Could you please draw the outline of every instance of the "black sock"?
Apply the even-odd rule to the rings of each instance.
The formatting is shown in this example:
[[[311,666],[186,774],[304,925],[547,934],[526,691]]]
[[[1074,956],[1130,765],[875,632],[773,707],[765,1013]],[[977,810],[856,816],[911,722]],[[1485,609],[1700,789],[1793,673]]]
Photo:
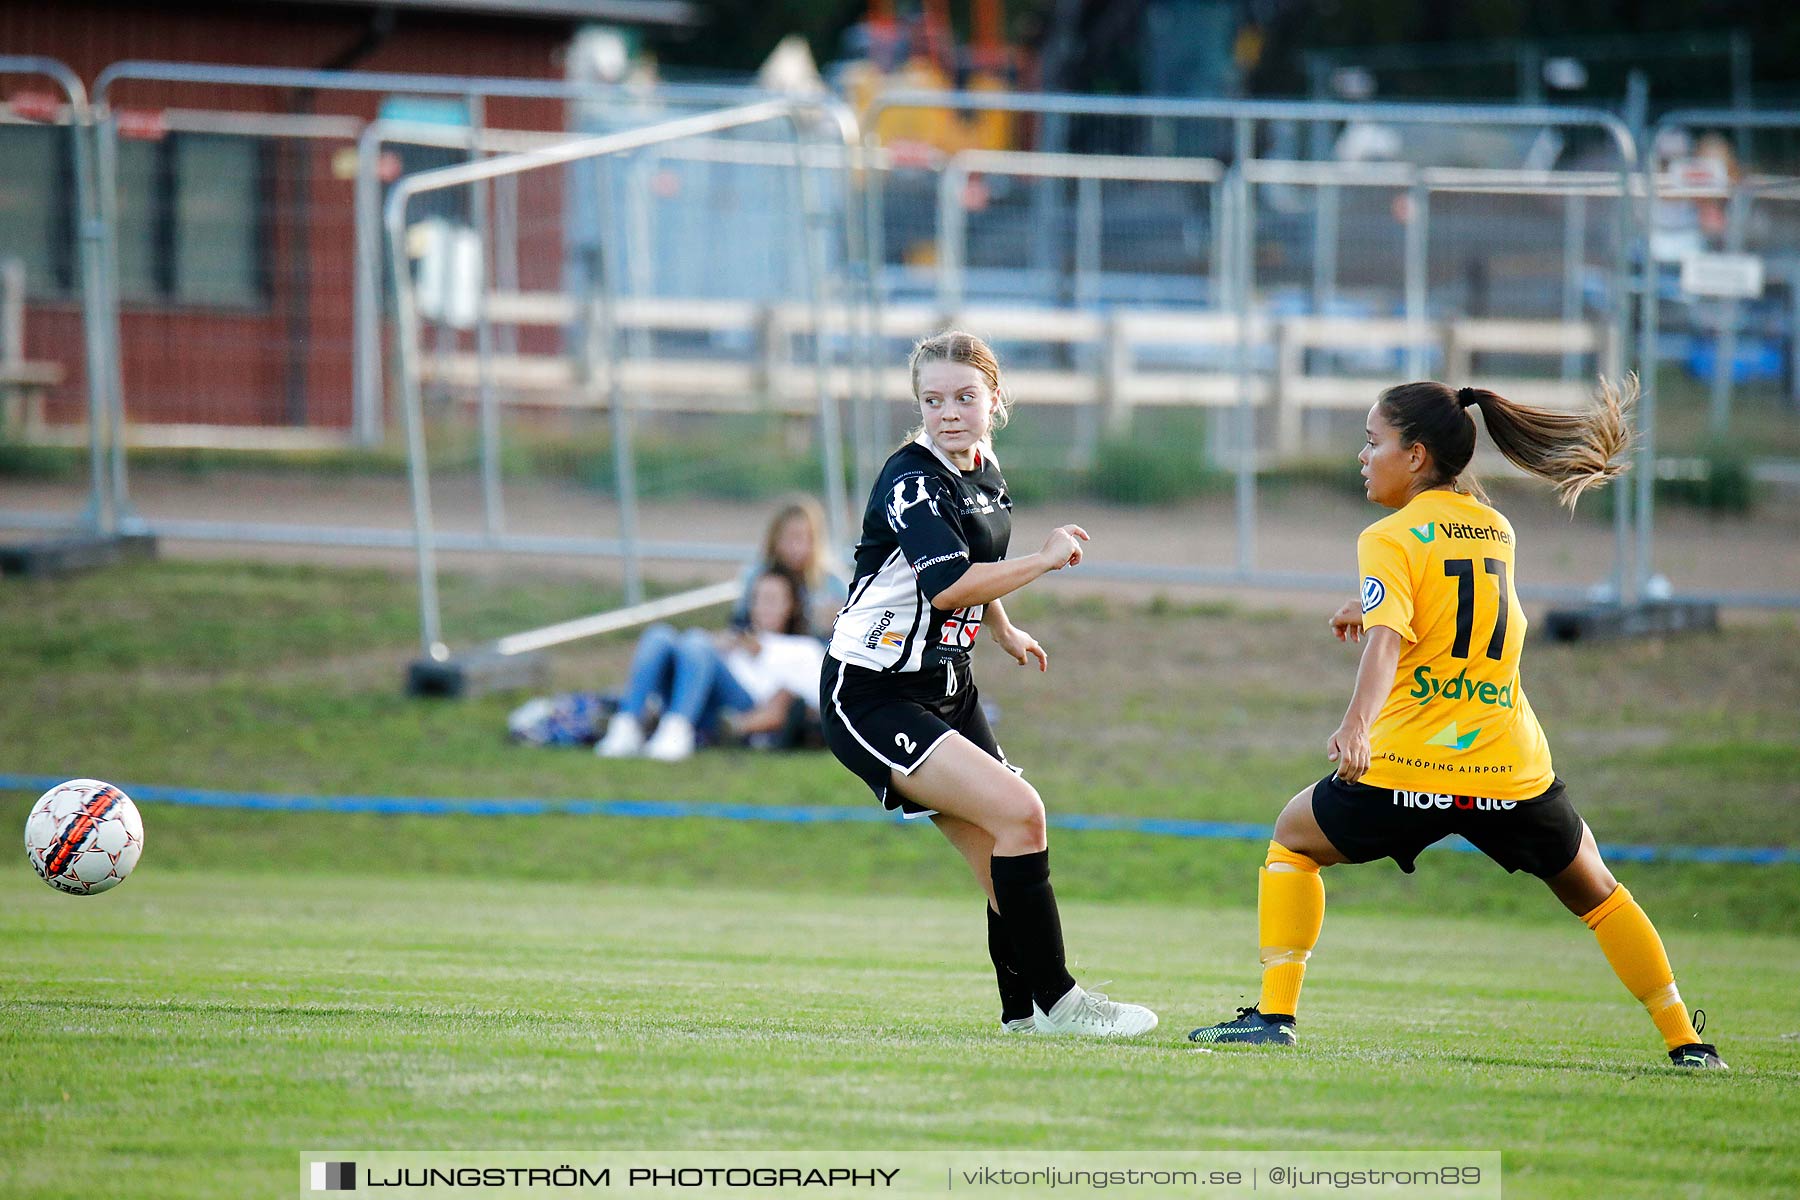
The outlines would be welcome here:
[[[996,900],[1014,949],[1014,961],[1039,1007],[1047,1013],[1075,984],[1067,970],[1059,914],[1049,878],[1048,850],[1024,855],[991,858],[991,872]]]
[[[1018,972],[1014,962],[1015,953],[1009,933],[1001,915],[990,904],[986,908],[989,953],[994,966],[1002,1007],[1001,1021],[1031,1018],[1033,1003],[1031,990],[1024,979]]]

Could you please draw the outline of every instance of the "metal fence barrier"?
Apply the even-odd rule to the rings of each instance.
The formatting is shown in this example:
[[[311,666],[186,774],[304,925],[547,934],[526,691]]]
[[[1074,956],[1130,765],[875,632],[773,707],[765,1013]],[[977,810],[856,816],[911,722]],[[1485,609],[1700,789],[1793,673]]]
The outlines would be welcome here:
[[[1307,367],[1331,351],[1389,343],[1404,354],[1407,374],[1425,375],[1428,357],[1452,375],[1466,378],[1477,353],[1556,359],[1558,377],[1483,378],[1494,389],[1526,402],[1578,408],[1589,400],[1595,373],[1618,374],[1620,345],[1611,326],[1586,319],[1581,299],[1587,196],[1618,198],[1618,177],[1596,172],[1553,179],[1547,172],[1420,168],[1405,164],[1350,164],[1257,160],[1244,165],[1251,182],[1262,187],[1316,191],[1310,312],[1255,315],[1252,342],[1271,346],[1272,367],[1255,385],[1257,403],[1275,407],[1274,459],[1286,459],[1301,451],[1302,417],[1311,409],[1367,407],[1354,376],[1313,373]],[[1073,179],[1084,185],[1075,192],[1071,308],[975,314],[985,331],[1010,340],[1052,340],[1074,344],[1102,343],[1078,372],[1023,372],[1013,386],[1036,403],[1077,404],[1084,416],[1097,407],[1104,417],[1079,422],[1072,461],[1091,463],[1097,431],[1125,434],[1138,405],[1220,406],[1235,403],[1236,385],[1228,362],[1194,358],[1193,351],[1232,344],[1237,321],[1224,311],[1107,309],[1101,304],[1100,230],[1103,220],[1099,184],[1106,181],[1185,184],[1208,189],[1211,212],[1221,212],[1225,166],[1216,160],[964,150],[945,160],[938,186],[937,312],[965,312],[969,194],[973,178],[1003,176]],[[1565,197],[1561,288],[1529,315],[1498,318],[1427,313],[1427,216],[1433,196]],[[1404,310],[1398,318],[1356,317],[1337,310],[1337,193],[1349,188],[1379,188],[1407,198],[1420,234],[1404,241]],[[1186,348],[1190,360],[1178,371],[1143,371],[1135,353],[1139,343]],[[1211,271],[1200,288],[1227,309],[1239,303]],[[1214,222],[1214,243],[1224,236],[1224,222]],[[1215,243],[1213,265],[1226,257]]]
[[[494,129],[477,126],[464,130],[417,121],[377,119],[365,125],[358,136],[354,218],[357,274],[354,304],[354,385],[351,439],[361,445],[378,445],[385,437],[387,402],[382,344],[385,282],[381,249],[381,190],[384,154],[390,146],[409,146],[481,154],[511,152],[563,141],[571,134]],[[517,180],[506,176],[495,184],[492,216],[495,253],[493,288],[497,291],[519,291]],[[509,325],[496,332],[502,353],[516,340]]]
[[[508,171],[432,191],[410,263],[435,276],[413,372],[435,434],[432,469],[460,489],[431,542],[443,550],[622,555],[635,594],[640,553],[736,560],[744,531],[699,522],[644,539],[634,517],[639,495],[715,486],[723,466],[707,448],[767,437],[779,477],[825,491],[836,544],[847,548],[845,474],[828,468],[847,415],[861,491],[910,415],[903,344],[953,321],[1000,342],[1026,417],[1005,435],[1009,469],[1038,470],[1037,493],[1060,503],[1091,502],[1072,479],[1160,457],[1229,479],[1230,505],[1192,500],[1140,515],[1147,534],[1091,573],[1164,582],[1340,586],[1313,543],[1287,537],[1261,476],[1334,448],[1381,385],[1430,373],[1481,382],[1522,400],[1568,406],[1633,361],[1645,379],[1635,482],[1615,492],[1610,563],[1598,576],[1567,568],[1537,596],[1667,594],[1656,562],[1655,477],[1691,469],[1660,457],[1657,364],[1668,359],[1672,321],[1711,390],[1706,419],[1715,434],[1738,434],[1734,394],[1744,353],[1778,359],[1788,393],[1800,398],[1800,153],[1750,154],[1759,136],[1800,137],[1800,113],[1673,112],[1642,146],[1614,116],[1596,110],[888,92],[856,122],[836,101],[807,102],[835,133],[778,142],[724,135],[653,142],[534,175]],[[325,478],[193,480],[128,500],[125,446],[135,444],[310,448],[397,468],[386,415],[404,399],[385,370],[387,272],[376,226],[383,191],[417,174],[763,97],[741,88],[664,88],[647,95],[597,85],[145,63],[117,63],[98,78],[94,105],[62,64],[0,55],[0,73],[46,75],[63,93],[24,118],[67,129],[75,216],[67,225],[83,313],[84,417],[24,350],[16,269],[0,268],[0,384],[14,428],[42,441],[87,444],[86,496],[70,482],[31,489],[6,524],[258,541],[411,548],[406,491],[394,476],[333,491]],[[1784,312],[1747,295],[1689,295],[1666,248],[1672,211],[1700,212],[1699,270],[1730,275],[1754,255],[1788,296]],[[560,495],[539,461],[561,443],[565,468],[612,491],[616,538],[535,520]],[[1033,150],[938,150],[889,135],[920,111],[984,123],[1000,115]],[[1672,132],[1729,131],[1741,169],[1695,180],[1648,151]],[[1565,146],[1569,168],[1444,165],[1442,149],[1498,129],[1508,144]],[[1404,130],[1390,161],[1295,160],[1301,131],[1322,151],[1341,133]],[[1751,604],[1800,605],[1791,587],[1730,587],[1689,567],[1690,596]],[[613,421],[635,409],[667,444],[699,447],[689,458],[633,450]],[[279,202],[249,225],[220,196],[256,184]],[[1157,519],[1200,534],[1215,517],[1231,527],[1229,543],[1154,534]],[[1605,561],[1588,537],[1577,566]]]
[[[379,315],[380,261],[375,238],[357,239],[356,216],[393,176],[487,154],[505,137],[484,131],[489,118],[534,123],[519,134],[569,136],[568,124],[597,119],[619,127],[645,123],[667,112],[713,108],[745,98],[746,88],[686,86],[644,91],[564,82],[126,62],[107,67],[96,81],[101,192],[110,199],[108,261],[115,271],[102,330],[112,351],[111,383],[135,444],[310,450],[394,464],[385,446]],[[372,484],[352,501],[305,504],[303,476],[241,496],[213,495],[245,484],[221,478],[211,490],[193,480],[123,508],[129,528],[173,537],[369,546],[409,546],[404,489]],[[403,126],[436,122],[454,138],[413,137],[390,159],[364,138],[387,110]],[[461,228],[488,224],[488,205],[507,201],[472,188],[446,209]],[[274,201],[260,219],[220,201],[221,189],[265,188]],[[160,206],[156,222],[191,235],[147,250],[140,235],[147,208]],[[125,437],[111,441],[111,477],[123,507],[126,496]],[[501,452],[487,437],[492,421],[469,435],[490,470]],[[181,189],[184,170],[211,191]],[[405,146],[429,146],[425,157],[407,160]],[[128,106],[147,91],[156,107]]]
[[[882,309],[935,295],[939,312],[1012,302],[1019,324],[1038,324],[1037,348],[995,331],[1014,365],[1037,366],[1046,340],[1069,341],[1142,322],[1164,338],[1151,357],[1179,379],[1163,387],[1214,414],[1189,466],[1223,463],[1231,476],[1233,538],[1227,561],[1208,561],[1163,538],[1154,544],[1160,559],[1093,565],[1121,577],[1192,582],[1341,587],[1345,571],[1320,571],[1314,546],[1267,549],[1258,543],[1258,474],[1305,444],[1306,409],[1361,411],[1384,385],[1435,371],[1479,371],[1527,399],[1568,404],[1583,400],[1594,375],[1622,370],[1632,322],[1631,248],[1639,228],[1630,202],[1639,169],[1636,139],[1615,115],[1590,109],[1310,103],[898,91],[878,96],[863,117],[870,152],[898,112],[1006,113],[1039,120],[1042,141],[1104,151],[1023,156],[907,152],[903,170],[874,171],[868,196],[869,270]],[[1473,170],[1406,161],[1382,163],[1297,162],[1261,156],[1277,129],[1336,129],[1360,124],[1441,133],[1556,130],[1585,145],[1593,164],[1582,170]],[[1197,201],[1164,206],[1166,235],[1092,281],[1104,228],[1092,179],[1139,172],[1153,179],[1173,169],[1167,157],[1142,151],[1171,143],[1209,148],[1207,157],[1183,157]],[[1128,430],[1137,455],[1176,453],[1184,433],[1149,423],[1140,431],[1117,408],[1121,354],[1112,349],[1087,358],[1094,381],[1069,406],[1095,401],[1105,411],[1084,426]],[[993,190],[968,186],[979,173],[1034,175],[1011,230],[990,229],[982,246],[968,210],[990,204]],[[1537,587],[1538,595],[1624,594],[1631,583],[1628,512],[1616,505],[1610,568],[1602,576]],[[1530,259],[1529,267],[1498,277],[1475,250],[1499,248]],[[1067,423],[1054,426],[1052,452],[1091,435]],[[1108,287],[1106,274],[1137,281],[1134,294],[1166,297],[1151,311],[1125,287]],[[1013,297],[1034,292],[1060,298],[1032,315]],[[1010,253],[1020,282],[972,263],[1005,260]],[[880,438],[857,447],[865,472],[884,450]],[[1020,462],[1023,431],[1008,431],[1010,462]],[[1069,179],[1079,180],[1073,205],[1062,200]],[[1154,216],[1140,204],[1133,217],[1143,225]],[[1508,241],[1501,236],[1509,220],[1522,226]]]
[[[93,120],[86,87],[66,64],[45,57],[0,55],[0,75],[40,77],[51,81],[59,91],[35,117],[66,132],[74,195],[65,248],[74,265],[85,378],[84,433],[89,455],[85,498],[68,486],[47,488],[30,510],[0,513],[0,522],[15,528],[80,530],[101,535],[116,531],[118,515],[115,494],[105,467],[105,452],[115,433],[118,409],[105,387],[108,349],[100,317],[106,310],[107,285],[103,258],[104,222],[90,131]],[[0,400],[4,400],[0,441],[15,436],[22,441],[36,440],[46,422],[46,396],[68,381],[62,362],[30,360],[27,353],[27,292],[31,282],[25,264],[14,259],[0,282]],[[20,246],[47,252],[40,265],[49,267],[58,239],[50,230],[35,246]],[[52,147],[42,178],[55,178],[55,152]],[[46,208],[46,217],[54,227],[54,212]]]
[[[855,123],[841,110],[820,101],[780,99],[670,121],[642,129],[582,139],[423,173],[400,180],[389,194],[385,214],[389,261],[395,283],[396,358],[406,427],[420,587],[422,648],[427,659],[444,660],[449,656],[438,598],[436,554],[440,541],[435,526],[424,401],[429,356],[422,342],[421,302],[428,291],[412,273],[414,226],[407,212],[412,201],[511,176],[526,180],[541,172],[616,161],[634,151],[782,121],[792,128],[791,170],[799,203],[790,213],[797,220],[812,326],[816,430],[831,539],[835,545],[846,538],[841,516],[846,506],[837,399],[830,394],[831,367],[827,337],[824,238],[827,215],[818,196],[818,182],[802,151],[814,119],[825,116],[825,127],[845,149],[855,140]],[[641,601],[640,553],[669,553],[670,548],[642,541],[639,528],[632,403],[621,366],[618,314],[624,258],[616,223],[604,218],[578,314],[584,363],[575,383],[584,407],[606,413],[618,496],[619,537],[613,541],[562,539],[555,544],[506,532],[486,536],[484,548],[527,552],[560,549],[613,554],[623,557],[628,602]],[[597,178],[603,218],[611,200],[609,181],[602,172]],[[512,640],[543,644],[543,637],[516,634]],[[477,370],[485,374],[491,365],[486,355],[478,355]],[[713,231],[724,242],[732,230]],[[848,175],[848,154],[839,159]]]
[[[829,312],[821,330],[812,303],[790,301],[810,288],[805,248],[792,215],[804,208],[794,186],[795,152],[791,143],[711,138],[641,148],[625,158],[604,160],[605,172],[579,188],[590,194],[605,188],[618,259],[613,319],[620,331],[620,386],[672,436],[677,428],[697,444],[687,461],[637,465],[633,472],[645,493],[709,490],[707,444],[758,417],[789,426],[770,466],[793,477],[793,454],[816,451],[833,439],[817,431],[818,385],[794,365],[827,350],[831,395],[858,411],[848,350],[855,310],[839,286],[826,286]],[[531,260],[555,259],[554,247],[585,243],[579,215],[547,202],[539,175],[507,175],[488,181],[497,198],[488,242],[494,269],[468,297],[474,340],[445,338],[442,319],[420,358],[421,379],[448,402],[471,401],[481,415],[484,530],[492,536],[505,532],[503,490],[495,457],[502,420],[521,426],[558,422],[570,431],[597,414],[583,382],[591,369],[581,335],[583,281],[530,269]],[[848,161],[841,138],[834,146],[803,146],[803,161],[824,201],[814,219],[831,221],[822,251],[826,284],[839,283],[852,230],[834,226],[858,210],[844,201]],[[483,140],[518,148],[545,145],[544,137],[488,130]],[[375,343],[375,316],[358,320],[363,339]],[[378,266],[363,274],[373,307]],[[824,490],[833,510],[842,505],[842,490]],[[817,487],[817,471],[794,484]],[[372,220],[359,214],[359,240]]]
[[[1659,260],[1654,246],[1647,248],[1641,277],[1640,358],[1647,363],[1663,359],[1659,336],[1672,273],[1688,306],[1709,308],[1712,359],[1707,424],[1713,439],[1728,439],[1754,453],[1761,448],[1734,429],[1732,397],[1746,302],[1763,296],[1766,264],[1774,261],[1773,275],[1789,287],[1785,311],[1776,316],[1787,324],[1787,364],[1780,386],[1786,397],[1782,420],[1790,429],[1800,425],[1800,205],[1800,110],[1682,109],[1663,115],[1650,134],[1649,146],[1662,146],[1668,134],[1701,130],[1730,130],[1739,159],[1718,164],[1717,178],[1696,181],[1670,180],[1650,154],[1642,165],[1647,225],[1664,206],[1712,206],[1715,230],[1696,229],[1693,244],[1670,251],[1681,256],[1679,268]],[[1661,372],[1646,368],[1640,419],[1642,434],[1635,483],[1637,512],[1636,551],[1641,588],[1656,578],[1655,447]],[[1770,587],[1746,588],[1709,579],[1705,597],[1737,606],[1800,607],[1800,553],[1777,531],[1768,552],[1787,567]],[[1782,135],[1788,141],[1768,163],[1757,162],[1754,134]],[[1789,441],[1790,462],[1800,437]]]

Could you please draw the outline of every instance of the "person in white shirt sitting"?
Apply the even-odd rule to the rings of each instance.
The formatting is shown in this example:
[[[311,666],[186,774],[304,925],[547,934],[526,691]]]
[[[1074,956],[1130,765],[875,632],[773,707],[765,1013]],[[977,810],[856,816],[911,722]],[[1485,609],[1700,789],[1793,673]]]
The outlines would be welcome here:
[[[787,727],[795,705],[806,705],[816,693],[824,655],[823,643],[807,634],[801,587],[790,573],[774,567],[761,572],[752,586],[748,629],[715,635],[698,629],[679,632],[664,623],[649,627],[638,642],[625,695],[595,750],[606,758],[641,756],[676,762],[691,756],[702,732],[746,738],[752,746],[772,745],[773,735]],[[654,705],[662,711],[653,734],[646,738],[646,716]]]

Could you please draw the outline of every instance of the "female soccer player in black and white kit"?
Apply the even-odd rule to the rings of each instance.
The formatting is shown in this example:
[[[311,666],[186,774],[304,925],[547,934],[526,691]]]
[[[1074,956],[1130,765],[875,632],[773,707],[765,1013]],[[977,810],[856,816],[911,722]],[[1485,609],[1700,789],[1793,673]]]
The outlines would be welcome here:
[[[1154,1029],[1155,1013],[1080,988],[1066,969],[1059,915],[1049,876],[1045,810],[1037,793],[1006,760],[985,719],[970,671],[970,652],[982,626],[1015,662],[1048,668],[1047,654],[1034,638],[1009,622],[1000,599],[1049,572],[1079,563],[1087,533],[1071,524],[1053,530],[1037,554],[1007,560],[1011,504],[989,437],[1006,419],[1007,407],[994,354],[980,338],[949,330],[918,343],[909,364],[924,427],[885,463],[865,511],[848,600],[837,619],[821,681],[821,710],[827,744],[838,759],[868,784],[883,804],[909,818],[928,816],[963,856],[987,895],[988,942],[1002,998],[1002,1029],[1009,1033],[1131,1036]]]

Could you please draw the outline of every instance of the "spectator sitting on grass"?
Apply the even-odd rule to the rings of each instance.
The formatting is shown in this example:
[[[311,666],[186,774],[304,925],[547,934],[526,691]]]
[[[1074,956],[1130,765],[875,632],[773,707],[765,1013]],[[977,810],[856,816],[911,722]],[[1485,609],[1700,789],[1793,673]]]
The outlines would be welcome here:
[[[828,638],[837,613],[847,595],[848,583],[827,544],[823,510],[817,501],[808,496],[798,496],[784,504],[773,516],[762,539],[759,557],[745,567],[742,577],[742,594],[732,612],[731,624],[734,629],[749,629],[752,591],[759,577],[772,568],[783,570],[798,583],[802,632]]]
[[[715,635],[697,629],[679,632],[664,623],[649,627],[638,641],[625,696],[595,750],[603,758],[639,756],[677,762],[692,755],[701,734],[746,738],[753,747],[770,748],[817,692],[824,651],[822,643],[807,634],[799,583],[785,571],[769,567],[756,576],[751,591],[748,628]],[[653,703],[662,710],[653,735],[645,739],[646,716]]]

